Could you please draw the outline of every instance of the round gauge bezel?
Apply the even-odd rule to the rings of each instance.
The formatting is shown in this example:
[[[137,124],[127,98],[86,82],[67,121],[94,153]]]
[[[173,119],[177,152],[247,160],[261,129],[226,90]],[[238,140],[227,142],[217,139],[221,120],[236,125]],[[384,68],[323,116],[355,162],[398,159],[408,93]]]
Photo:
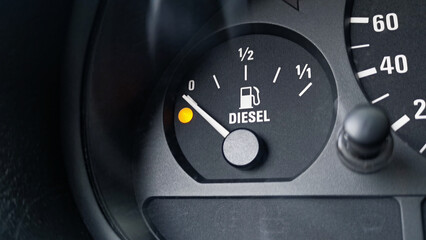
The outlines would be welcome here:
[[[326,74],[327,79],[330,83],[332,96],[336,104],[334,105],[332,123],[328,131],[327,140],[329,138],[336,124],[337,105],[337,90],[334,77],[330,68],[325,58],[312,42],[308,40],[299,33],[277,25],[265,23],[249,23],[228,27],[217,31],[204,38],[180,56],[183,57],[176,59],[171,71],[166,71],[169,73],[164,76],[165,82],[169,83],[165,95],[163,107],[163,124],[166,137],[167,143],[174,157],[181,167],[195,180],[202,183],[233,182],[262,182],[291,181],[306,170],[317,158],[321,153],[326,145],[327,141],[323,144],[322,149],[308,165],[306,168],[294,177],[290,178],[264,178],[242,179],[207,179],[197,172],[186,158],[179,145],[176,135],[174,124],[175,118],[174,113],[176,94],[183,81],[183,77],[188,71],[206,51],[234,38],[254,34],[261,34],[281,37],[299,45],[316,59]]]

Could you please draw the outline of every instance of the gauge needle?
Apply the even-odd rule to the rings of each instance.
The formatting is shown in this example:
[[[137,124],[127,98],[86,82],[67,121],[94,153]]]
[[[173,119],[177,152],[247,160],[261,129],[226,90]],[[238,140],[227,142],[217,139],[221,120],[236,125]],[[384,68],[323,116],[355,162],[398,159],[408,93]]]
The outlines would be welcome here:
[[[183,95],[182,98],[192,107],[208,122],[211,126],[225,138],[229,135],[229,131],[227,130],[220,124],[208,114],[201,108],[198,105],[189,95]]]

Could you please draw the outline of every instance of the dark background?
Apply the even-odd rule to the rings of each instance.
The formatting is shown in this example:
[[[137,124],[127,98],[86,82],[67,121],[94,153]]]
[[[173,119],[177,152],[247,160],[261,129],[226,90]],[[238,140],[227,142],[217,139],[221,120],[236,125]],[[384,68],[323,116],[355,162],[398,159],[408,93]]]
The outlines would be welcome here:
[[[0,239],[89,239],[90,236],[81,219],[72,197],[67,180],[60,143],[60,72],[69,19],[72,7],[72,0],[19,0],[0,0],[0,7]]]

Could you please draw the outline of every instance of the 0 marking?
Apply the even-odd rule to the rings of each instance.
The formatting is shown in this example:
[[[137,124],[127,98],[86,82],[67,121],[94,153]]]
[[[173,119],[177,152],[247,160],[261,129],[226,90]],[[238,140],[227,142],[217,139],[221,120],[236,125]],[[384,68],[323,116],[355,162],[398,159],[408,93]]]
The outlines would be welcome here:
[[[410,121],[410,118],[406,115],[403,116],[395,122],[393,123],[391,127],[395,132],[397,131]]]
[[[220,89],[220,86],[218,81],[215,74],[214,76],[213,74],[213,78],[215,82],[218,89]]]
[[[307,90],[312,86],[312,82],[311,82],[299,93],[299,97],[302,97]]]
[[[280,73],[281,69],[281,67],[278,67],[277,71],[273,80],[273,83],[276,83],[276,81]]]

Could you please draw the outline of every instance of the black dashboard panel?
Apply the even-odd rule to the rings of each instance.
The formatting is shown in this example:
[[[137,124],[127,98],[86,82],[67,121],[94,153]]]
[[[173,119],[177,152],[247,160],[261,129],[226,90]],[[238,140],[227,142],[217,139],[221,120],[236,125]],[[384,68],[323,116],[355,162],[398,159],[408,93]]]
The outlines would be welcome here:
[[[152,228],[161,239],[237,239],[253,240],[258,239],[344,239],[352,240],[359,239],[402,239],[399,205],[395,199],[389,198],[378,199],[374,198],[353,199],[349,198],[250,198],[165,198],[161,199],[153,198],[147,202],[144,212]]]
[[[43,0],[39,1],[6,1],[0,2],[0,146],[0,239],[20,239],[24,240],[43,239],[91,239],[90,234],[83,222],[74,201],[66,175],[65,166],[61,150],[60,112],[61,106],[61,72],[64,48],[67,40],[68,22],[71,15],[72,1]]]
[[[423,218],[422,218],[423,220],[423,233],[426,234],[426,203],[424,200],[422,206],[423,212],[423,216],[422,214]]]
[[[182,239],[185,235],[173,235],[182,228],[200,227],[198,222],[185,217],[185,208],[198,202],[211,202],[213,207],[222,199],[274,199],[272,205],[309,203],[314,205],[320,202],[325,212],[329,213],[346,199],[351,207],[347,216],[355,216],[353,210],[361,206],[365,214],[370,213],[369,206],[384,212],[389,204],[389,220],[376,236],[384,237],[389,228],[396,239],[423,239],[421,203],[426,193],[426,163],[423,156],[409,146],[394,132],[387,135],[393,139],[392,155],[379,170],[369,174],[354,172],[342,163],[337,141],[348,113],[357,106],[368,104],[369,100],[360,86],[351,46],[351,21],[367,21],[363,19],[351,20],[352,1],[300,1],[297,8],[279,0],[251,1],[187,1],[130,1],[122,2],[110,0],[88,6],[81,2],[79,12],[86,13],[87,22],[75,21],[74,36],[80,43],[71,45],[66,92],[65,141],[68,145],[68,159],[76,193],[85,192],[77,198],[84,217],[92,221],[90,227],[95,236],[104,239],[153,239],[162,235],[161,229],[169,231],[166,239]],[[316,57],[322,66],[329,66],[330,77],[335,83],[333,109],[335,116],[329,135],[317,157],[292,178],[253,178],[249,181],[204,181],[185,163],[176,158],[173,148],[180,145],[171,146],[167,134],[180,134],[164,127],[190,123],[185,120],[175,121],[183,107],[192,108],[194,122],[205,119],[200,131],[218,139],[222,133],[225,140],[233,131],[223,121],[224,112],[204,110],[210,118],[200,110],[207,106],[197,99],[182,98],[190,105],[167,108],[167,93],[174,84],[189,81],[184,96],[195,96],[191,92],[199,86],[197,80],[174,77],[178,67],[193,48],[221,30],[231,39],[239,34],[232,29],[244,25],[273,25],[301,36],[309,42],[321,58]],[[288,94],[295,94],[295,99],[309,96],[316,89],[315,68],[303,61],[287,67],[301,88]],[[226,69],[234,65],[240,67],[240,81],[247,81],[244,74],[250,70],[250,51],[254,51],[255,62],[257,49],[241,45],[241,51],[232,48],[236,58],[221,68]],[[175,199],[180,208],[153,209],[146,216],[145,206],[149,206],[151,199]],[[256,85],[242,85],[237,88],[252,86],[249,100],[243,101],[240,94],[240,109],[255,108],[257,102],[253,92],[264,92]],[[198,142],[211,138],[199,137],[188,146],[186,151],[195,149],[200,153],[195,159],[210,159]],[[172,224],[166,216],[176,213],[184,215],[180,224],[159,227],[147,223],[156,221]],[[223,167],[233,171],[246,171],[240,175],[254,176],[261,167],[237,169],[234,165],[223,162]],[[219,90],[221,69],[210,73],[211,89]],[[274,64],[265,60],[264,64],[274,68],[268,81],[273,82],[280,72]],[[330,238],[342,236],[338,230],[330,232]],[[220,158],[221,144],[216,144],[216,158]],[[298,148],[310,148],[300,140]],[[269,154],[264,154],[262,160],[267,163]],[[75,31],[84,25],[84,33]],[[191,209],[193,217],[201,213]],[[224,154],[223,161],[233,162]],[[264,77],[262,70],[257,70],[258,75]],[[247,126],[250,131],[261,131]],[[195,69],[190,63],[186,68]],[[296,225],[295,231],[302,226]]]

